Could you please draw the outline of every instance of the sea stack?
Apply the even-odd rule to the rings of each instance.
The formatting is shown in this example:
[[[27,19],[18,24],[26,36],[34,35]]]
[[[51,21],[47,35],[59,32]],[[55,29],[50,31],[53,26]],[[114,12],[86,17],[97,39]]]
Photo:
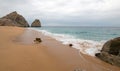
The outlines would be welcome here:
[[[31,27],[41,27],[41,21],[40,23],[39,19],[34,19],[36,20],[32,22],[34,23],[31,24]]]
[[[97,57],[104,61],[113,65],[119,66],[120,68],[120,37],[118,37],[113,39],[112,39],[108,41],[104,44],[102,49],[101,52],[96,54]]]
[[[19,14],[15,11],[1,18],[0,19],[0,26],[12,26],[25,27],[29,27],[29,24],[28,23],[23,16]]]

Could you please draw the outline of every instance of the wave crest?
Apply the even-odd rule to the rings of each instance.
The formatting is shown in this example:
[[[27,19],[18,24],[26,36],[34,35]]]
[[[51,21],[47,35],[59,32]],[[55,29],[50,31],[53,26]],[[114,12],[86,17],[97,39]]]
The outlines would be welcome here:
[[[72,47],[77,49],[81,51],[80,52],[84,53],[82,54],[87,54],[91,56],[95,56],[95,53],[101,52],[99,51],[101,50],[103,45],[105,41],[97,41],[89,40],[81,39],[77,39],[73,36],[64,34],[57,34],[49,32],[45,30],[40,30],[38,31],[45,35],[53,38],[57,40],[58,41],[63,42],[61,43],[65,45],[72,44],[74,45]]]

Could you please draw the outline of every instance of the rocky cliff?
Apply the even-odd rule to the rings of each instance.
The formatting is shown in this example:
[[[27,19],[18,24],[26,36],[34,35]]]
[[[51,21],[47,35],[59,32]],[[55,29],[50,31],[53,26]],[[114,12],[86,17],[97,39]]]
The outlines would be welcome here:
[[[12,26],[25,27],[29,27],[29,25],[23,16],[19,14],[15,11],[16,12],[13,12],[1,18],[0,19],[0,26]]]
[[[15,25],[12,20],[8,19],[0,19],[0,26],[15,26]]]
[[[32,22],[34,23],[31,24],[31,27],[41,27],[41,21],[40,23],[39,19],[34,19],[36,20]]]
[[[104,44],[102,49],[101,52],[96,54],[97,57],[104,61],[113,65],[119,66],[120,68],[120,37],[118,37],[113,39],[112,39],[108,41]]]

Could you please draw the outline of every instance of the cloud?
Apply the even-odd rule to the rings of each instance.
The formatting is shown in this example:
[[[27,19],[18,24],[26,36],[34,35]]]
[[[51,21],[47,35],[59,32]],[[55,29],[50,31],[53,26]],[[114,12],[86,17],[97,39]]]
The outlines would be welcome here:
[[[21,14],[25,16],[30,23],[36,18],[39,18],[44,25],[62,25],[60,26],[67,25],[65,26],[73,25],[77,25],[82,26],[80,25],[97,26],[99,23],[100,27],[101,25],[112,26],[120,26],[120,20],[119,22],[120,16],[120,0],[21,0],[19,1],[15,0],[9,1],[11,0],[0,0],[0,7],[1,11],[0,12],[0,16],[2,16],[6,14],[7,13],[11,12],[15,10],[19,12]]]

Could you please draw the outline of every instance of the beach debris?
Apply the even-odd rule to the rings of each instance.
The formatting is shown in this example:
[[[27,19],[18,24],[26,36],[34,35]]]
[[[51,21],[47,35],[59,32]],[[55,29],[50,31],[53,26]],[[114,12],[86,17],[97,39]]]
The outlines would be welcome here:
[[[72,45],[74,44],[69,44],[70,47],[74,46]]]
[[[34,42],[37,43],[38,43],[42,42],[41,38],[35,38]]]

